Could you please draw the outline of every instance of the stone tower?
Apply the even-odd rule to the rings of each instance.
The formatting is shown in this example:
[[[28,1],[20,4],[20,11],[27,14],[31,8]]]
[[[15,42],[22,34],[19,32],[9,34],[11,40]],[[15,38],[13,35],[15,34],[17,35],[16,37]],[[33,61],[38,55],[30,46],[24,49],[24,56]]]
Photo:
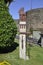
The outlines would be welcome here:
[[[21,8],[19,11],[19,19],[20,17],[19,26],[19,33],[20,31],[19,38],[19,55],[21,59],[28,59],[26,55],[26,13],[24,12],[24,8]]]

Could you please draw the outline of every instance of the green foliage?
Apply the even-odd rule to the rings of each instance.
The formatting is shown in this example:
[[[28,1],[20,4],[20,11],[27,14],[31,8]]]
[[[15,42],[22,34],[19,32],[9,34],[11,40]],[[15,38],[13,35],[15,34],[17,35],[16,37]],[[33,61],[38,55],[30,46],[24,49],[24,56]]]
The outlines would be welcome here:
[[[30,29],[31,34],[33,34],[33,28],[31,26]]]
[[[0,45],[1,47],[10,46],[14,41],[15,35],[16,37],[17,28],[15,23],[14,20],[13,20],[11,15],[10,15],[8,10],[9,10],[4,1],[5,0],[0,0]]]

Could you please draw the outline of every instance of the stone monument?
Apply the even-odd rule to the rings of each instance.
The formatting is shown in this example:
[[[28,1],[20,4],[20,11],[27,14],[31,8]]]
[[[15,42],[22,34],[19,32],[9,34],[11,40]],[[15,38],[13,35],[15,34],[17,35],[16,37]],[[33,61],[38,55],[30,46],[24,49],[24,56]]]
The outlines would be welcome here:
[[[19,30],[20,34],[19,35],[19,54],[20,58],[26,60],[27,59],[28,60],[29,59],[27,55],[26,57],[26,13],[24,12],[24,8],[21,8],[19,11],[19,19],[20,17],[19,26]]]

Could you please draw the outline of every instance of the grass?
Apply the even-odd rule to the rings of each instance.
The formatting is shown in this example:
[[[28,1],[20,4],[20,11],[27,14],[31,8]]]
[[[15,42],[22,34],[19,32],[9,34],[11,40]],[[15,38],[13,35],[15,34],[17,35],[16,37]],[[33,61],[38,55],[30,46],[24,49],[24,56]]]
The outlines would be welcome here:
[[[19,46],[16,48],[17,49],[12,52],[4,54],[0,54],[0,62],[5,61],[11,64],[12,65],[43,65],[43,48],[40,47],[36,45],[34,45],[34,46],[30,48],[30,59],[28,60],[24,60],[19,58]],[[16,39],[16,41],[17,41],[17,40]]]

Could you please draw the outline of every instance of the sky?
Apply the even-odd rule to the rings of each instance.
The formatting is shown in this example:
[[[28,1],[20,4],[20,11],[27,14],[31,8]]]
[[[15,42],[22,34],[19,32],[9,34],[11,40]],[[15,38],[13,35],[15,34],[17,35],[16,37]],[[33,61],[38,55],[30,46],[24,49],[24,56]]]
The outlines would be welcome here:
[[[24,7],[25,12],[29,10],[31,10],[31,1],[32,3],[32,9],[39,8],[43,8],[43,0],[15,0],[10,4],[9,9],[9,11],[13,18],[14,19],[19,19],[19,12],[20,8]]]

